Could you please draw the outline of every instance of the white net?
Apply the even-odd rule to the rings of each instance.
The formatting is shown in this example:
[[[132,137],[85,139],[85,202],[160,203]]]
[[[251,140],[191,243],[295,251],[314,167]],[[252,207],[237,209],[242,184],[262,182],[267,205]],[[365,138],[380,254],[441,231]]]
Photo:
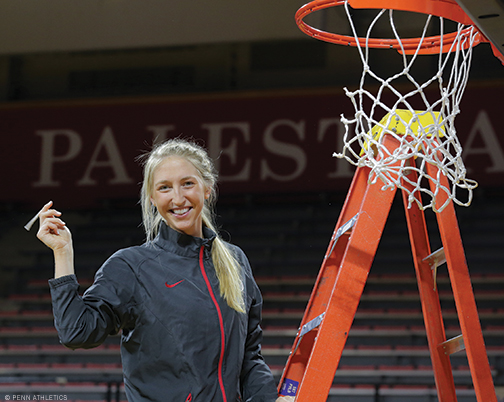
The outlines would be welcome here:
[[[449,51],[428,57],[436,57],[437,74],[419,83],[412,75],[413,65],[421,55],[422,41],[427,40],[427,32],[432,31],[431,21],[439,18],[427,16],[418,47],[412,50],[407,50],[405,41],[409,47],[411,42],[400,38],[395,26],[393,10],[380,10],[367,30],[365,44],[359,39],[352,18],[351,10],[345,1],[345,9],[355,40],[361,45],[357,47],[363,66],[359,89],[354,91],[344,90],[356,110],[353,118],[340,117],[346,128],[342,153],[333,154],[339,158],[344,158],[356,166],[367,166],[371,169],[369,181],[375,184],[379,179],[384,183],[383,189],[400,188],[408,192],[409,208],[415,201],[421,209],[431,208],[436,212],[442,211],[451,200],[459,205],[468,206],[472,200],[472,191],[478,184],[474,181],[466,178],[466,169],[462,160],[462,147],[457,137],[454,121],[459,111],[459,105],[468,79],[472,53],[472,47],[477,31],[461,24],[457,28],[455,40],[450,45],[443,44],[444,19],[439,17],[440,48],[449,47]],[[395,39],[399,42],[403,70],[387,78],[382,78],[371,69],[369,43],[373,27],[379,19],[387,17]],[[382,144],[385,133],[393,137],[400,145],[391,151]],[[446,195],[446,201],[440,205],[436,205],[436,197],[445,200],[441,193]],[[374,83],[372,90],[363,88],[368,80]],[[449,185],[443,185],[442,175],[447,178]],[[465,194],[463,202],[460,198],[460,189]],[[427,169],[427,164],[434,165],[437,169]],[[432,86],[435,90],[435,99],[432,101]],[[428,170],[437,172],[429,174]]]

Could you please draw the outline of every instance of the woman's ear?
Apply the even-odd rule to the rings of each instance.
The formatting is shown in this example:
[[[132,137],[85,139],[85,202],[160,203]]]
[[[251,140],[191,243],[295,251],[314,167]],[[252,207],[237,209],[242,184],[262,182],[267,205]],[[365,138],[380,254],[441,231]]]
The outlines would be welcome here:
[[[150,199],[152,206],[156,207],[156,205],[154,199],[151,197]]]
[[[207,187],[209,188],[206,188],[205,193],[205,200],[208,200],[210,198],[212,190],[211,187]]]

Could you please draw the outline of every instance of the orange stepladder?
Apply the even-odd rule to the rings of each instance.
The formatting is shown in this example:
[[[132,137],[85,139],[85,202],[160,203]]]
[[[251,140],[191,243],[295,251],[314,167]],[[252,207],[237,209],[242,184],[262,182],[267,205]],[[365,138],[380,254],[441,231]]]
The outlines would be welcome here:
[[[372,184],[368,180],[370,168],[364,166],[357,168],[313,290],[279,384],[279,394],[285,396],[295,396],[297,402],[326,402],[380,240],[396,193],[395,189],[383,191],[379,182]],[[439,205],[447,204],[436,216],[443,247],[435,252],[431,252],[424,212],[416,203],[408,203],[408,192],[401,188],[428,343],[439,402],[457,402],[450,354],[465,349],[478,402],[498,402],[486,351],[477,309],[453,202],[440,193],[435,201]],[[437,266],[446,261],[462,334],[452,339],[446,339],[445,331],[435,275]],[[392,152],[399,145],[393,136],[385,134],[383,138],[383,146]],[[428,164],[426,168],[431,177],[436,177],[438,167]],[[415,179],[407,181],[402,178],[402,185],[407,189]],[[441,184],[448,185],[447,179],[439,174]],[[413,169],[409,174],[416,175]]]

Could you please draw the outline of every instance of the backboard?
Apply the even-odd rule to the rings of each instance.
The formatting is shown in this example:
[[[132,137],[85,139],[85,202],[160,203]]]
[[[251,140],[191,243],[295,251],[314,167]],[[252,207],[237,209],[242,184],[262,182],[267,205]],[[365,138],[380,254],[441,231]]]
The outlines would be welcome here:
[[[501,0],[457,0],[457,2],[460,6],[467,14],[478,28],[494,46],[494,50],[498,51],[504,56],[504,2]]]

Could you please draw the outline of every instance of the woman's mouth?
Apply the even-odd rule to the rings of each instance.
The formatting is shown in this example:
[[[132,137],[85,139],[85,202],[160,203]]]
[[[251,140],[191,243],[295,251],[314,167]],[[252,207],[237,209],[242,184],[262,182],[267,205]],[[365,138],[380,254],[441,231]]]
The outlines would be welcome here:
[[[172,214],[176,215],[177,216],[182,216],[189,212],[189,210],[192,208],[188,207],[183,207],[185,208],[181,208],[173,209],[171,210]]]

